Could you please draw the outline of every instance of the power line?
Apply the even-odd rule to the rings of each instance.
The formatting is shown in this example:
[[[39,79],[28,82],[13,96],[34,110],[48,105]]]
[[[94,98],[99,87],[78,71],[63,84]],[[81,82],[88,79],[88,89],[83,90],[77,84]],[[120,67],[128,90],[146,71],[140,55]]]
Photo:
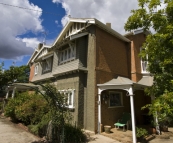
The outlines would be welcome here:
[[[63,16],[63,15],[49,12],[41,11],[33,9],[31,9],[19,6],[7,4],[6,3],[2,3],[0,2],[1,5],[9,6],[22,9],[29,10],[33,11],[42,12],[49,14],[61,16]]]

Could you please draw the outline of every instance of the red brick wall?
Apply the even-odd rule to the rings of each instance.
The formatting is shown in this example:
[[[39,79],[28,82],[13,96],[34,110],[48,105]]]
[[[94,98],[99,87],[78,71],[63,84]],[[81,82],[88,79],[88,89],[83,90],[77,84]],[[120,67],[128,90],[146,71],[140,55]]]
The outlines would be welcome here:
[[[120,40],[114,36],[97,27],[96,28],[96,77],[96,83],[95,85],[104,83],[114,78],[119,75],[120,76],[122,76],[130,78],[130,43],[125,42],[121,40]],[[109,108],[103,105],[102,113],[103,123],[103,124],[107,124],[109,123],[112,127],[117,118],[118,119],[122,111],[126,110],[124,107],[120,108]],[[96,85],[95,90],[96,90],[95,99],[95,131],[97,130],[98,122],[98,102],[97,104],[98,98],[98,88]],[[127,100],[123,100],[128,104],[130,103],[127,96],[126,96]],[[124,90],[122,92],[125,94]]]
[[[136,82],[140,80],[142,78],[141,69],[141,58],[139,57],[140,49],[146,38],[146,37],[144,33],[142,33],[135,35],[130,35],[126,37],[132,41],[131,44],[131,79]]]
[[[30,65],[30,74],[29,81],[31,81],[34,76],[34,66],[35,68],[34,63],[31,67]]]

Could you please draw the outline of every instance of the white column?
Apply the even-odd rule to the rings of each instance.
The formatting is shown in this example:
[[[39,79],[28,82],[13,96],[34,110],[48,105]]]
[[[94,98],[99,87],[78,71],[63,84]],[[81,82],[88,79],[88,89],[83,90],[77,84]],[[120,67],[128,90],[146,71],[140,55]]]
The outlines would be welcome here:
[[[6,97],[7,100],[9,95],[9,90],[7,90]]]
[[[98,89],[98,132],[100,135],[101,131],[100,129],[101,125],[101,94],[102,90]]]
[[[13,90],[12,94],[12,98],[14,98],[15,94],[16,87],[14,87]]]
[[[134,143],[138,142],[136,140],[136,131],[135,118],[135,114],[134,103],[134,99],[133,95],[134,97],[132,85],[129,89],[130,102],[131,108],[131,113],[132,125],[132,129],[133,143]]]

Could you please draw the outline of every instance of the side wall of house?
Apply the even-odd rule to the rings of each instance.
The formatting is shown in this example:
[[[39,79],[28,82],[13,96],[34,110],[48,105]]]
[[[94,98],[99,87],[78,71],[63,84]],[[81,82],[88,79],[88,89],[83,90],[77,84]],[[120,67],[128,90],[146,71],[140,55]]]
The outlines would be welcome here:
[[[141,34],[131,35],[126,37],[131,40],[131,79],[136,82],[140,80],[142,78],[141,67],[141,58],[139,57],[140,49],[146,38],[145,34],[143,33],[139,33]]]
[[[78,95],[79,91],[79,75],[77,72],[72,74],[66,75],[65,75],[57,77],[56,78],[55,84],[58,90],[64,90],[71,89],[75,89],[74,96],[74,110],[71,111],[73,117],[72,124],[80,124],[77,122],[81,122],[78,119],[79,112],[78,111],[79,106],[78,103],[79,93]]]
[[[95,26],[92,26],[88,28],[89,33],[88,37],[88,41],[87,64],[87,69],[88,71],[86,79],[87,79],[86,86],[87,86],[86,91],[86,96],[84,96],[84,129],[89,130],[94,132],[96,131],[95,124],[95,102],[96,104],[95,97],[95,84],[96,86],[95,77],[95,51],[96,43],[95,30]]]
[[[130,78],[130,43],[125,42],[115,37],[99,28],[97,28],[96,33],[96,60],[96,84],[101,84],[106,82],[118,76],[122,76],[125,77]],[[110,123],[107,125],[113,125],[113,121],[114,122],[119,118],[123,111],[127,111],[129,110],[125,108],[129,106],[130,101],[129,101],[128,97],[125,96],[125,93],[122,89],[121,91],[123,94],[123,102],[126,107],[125,106],[117,108],[110,108],[109,109],[108,104],[102,107],[104,107],[101,114],[102,114],[102,118],[104,123]],[[95,125],[97,129],[98,121],[98,106],[97,102],[95,102],[95,110],[96,114],[95,119]],[[98,88],[95,84],[95,90],[96,92],[95,97],[95,101],[99,101],[98,100]]]

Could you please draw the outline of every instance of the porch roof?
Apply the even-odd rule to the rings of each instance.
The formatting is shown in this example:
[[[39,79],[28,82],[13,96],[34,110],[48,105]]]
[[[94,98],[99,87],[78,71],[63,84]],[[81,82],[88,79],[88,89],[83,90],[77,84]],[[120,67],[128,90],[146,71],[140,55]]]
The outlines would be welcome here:
[[[39,86],[37,85],[35,85],[31,83],[14,83],[9,86],[8,87],[6,90],[9,90],[7,89],[11,90],[16,87],[17,89],[21,90],[25,90],[30,89],[39,88]]]
[[[139,82],[138,80],[138,84],[141,84],[147,86],[152,86],[153,84],[153,77],[151,76],[147,76],[143,77]]]
[[[149,76],[150,77],[143,77],[139,82],[135,82],[129,79],[129,78],[118,76],[117,78],[113,78],[113,79],[105,83],[101,84],[97,84],[97,86],[101,89],[127,89],[130,87],[128,86],[133,86],[133,88],[134,90],[139,89],[145,89],[143,88],[151,86],[153,82],[153,78]]]
[[[101,86],[112,85],[131,85],[135,83],[134,81],[133,83],[133,81],[129,79],[124,77],[118,76],[118,77],[111,80],[103,84],[97,84],[97,86]]]

